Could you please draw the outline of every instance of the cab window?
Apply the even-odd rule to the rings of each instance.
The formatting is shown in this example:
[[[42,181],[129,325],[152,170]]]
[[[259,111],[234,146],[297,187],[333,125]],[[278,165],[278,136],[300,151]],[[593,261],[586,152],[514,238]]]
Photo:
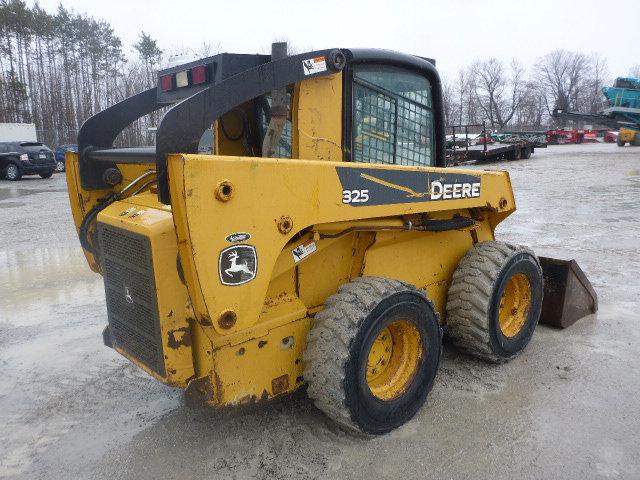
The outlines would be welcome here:
[[[354,67],[353,86],[352,160],[357,162],[378,163],[414,166],[432,166],[434,161],[434,118],[430,83],[426,78],[414,72],[391,66],[377,65],[364,65]]]

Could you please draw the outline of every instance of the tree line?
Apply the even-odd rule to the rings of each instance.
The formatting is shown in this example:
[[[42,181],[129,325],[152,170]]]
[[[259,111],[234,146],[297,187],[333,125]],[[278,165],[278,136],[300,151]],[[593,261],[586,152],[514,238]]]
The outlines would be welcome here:
[[[36,124],[40,140],[52,146],[64,143],[75,143],[79,127],[86,118],[103,109],[153,85],[156,71],[167,56],[150,36],[142,32],[133,48],[133,56],[126,54],[122,41],[107,22],[68,10],[61,5],[54,13],[49,13],[36,4],[30,8],[23,0],[0,0],[0,122],[23,122]],[[444,79],[443,88],[446,121],[448,125],[486,122],[491,129],[544,129],[552,122],[551,114],[556,105],[574,111],[595,112],[600,108],[602,86],[610,83],[605,59],[600,56],[562,50],[556,50],[541,57],[528,74],[517,60],[506,63],[496,57],[477,61],[459,71],[456,77]],[[157,125],[159,117],[158,113],[137,121],[119,136],[119,145],[147,144],[151,139],[147,128]],[[211,46],[204,43],[198,53],[204,56],[211,53]],[[640,66],[635,66],[637,76]]]
[[[539,58],[527,76],[522,65],[515,58],[507,65],[504,61],[494,58],[476,61],[469,66],[460,69],[455,79],[444,79],[443,88],[446,124],[478,124],[485,121],[488,127],[499,130],[539,130],[547,128],[553,124],[552,110],[560,108],[570,111],[596,113],[603,108],[602,86],[611,85],[606,59],[601,56],[563,50],[554,50]]]
[[[0,122],[14,122],[35,123],[40,140],[52,146],[76,142],[78,129],[84,120],[93,114],[155,84],[154,71],[160,61],[162,54],[155,41],[142,32],[134,48],[138,58],[127,60],[121,40],[107,22],[73,12],[60,5],[52,15],[37,5],[30,7],[22,0],[0,0]],[[139,143],[144,140],[150,119],[142,119],[127,129],[119,140],[121,144]]]

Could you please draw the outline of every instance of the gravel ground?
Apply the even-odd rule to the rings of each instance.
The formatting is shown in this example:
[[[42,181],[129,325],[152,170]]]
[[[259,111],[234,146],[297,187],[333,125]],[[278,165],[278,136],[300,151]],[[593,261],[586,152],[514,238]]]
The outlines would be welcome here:
[[[57,175],[48,180],[29,177],[15,183],[0,181],[0,388],[0,478],[41,479],[276,478],[452,478],[506,479],[517,478],[639,478],[640,390],[640,148],[599,144],[549,147],[525,161],[492,163],[478,168],[510,170],[519,210],[499,227],[498,238],[532,246],[538,254],[579,261],[600,296],[600,311],[562,332],[541,325],[525,353],[507,365],[496,366],[469,359],[446,345],[440,370],[427,404],[410,423],[390,434],[370,440],[355,439],[340,432],[301,393],[267,405],[236,411],[187,410],[180,391],[161,385],[102,344],[101,331],[107,320],[102,282],[85,264],[71,221],[64,176]]]

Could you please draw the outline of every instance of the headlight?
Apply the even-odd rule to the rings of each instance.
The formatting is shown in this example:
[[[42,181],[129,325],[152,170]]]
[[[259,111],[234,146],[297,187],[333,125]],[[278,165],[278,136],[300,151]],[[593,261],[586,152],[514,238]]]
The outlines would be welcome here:
[[[24,162],[28,162],[29,160],[28,154],[21,154],[20,156],[20,160]]]

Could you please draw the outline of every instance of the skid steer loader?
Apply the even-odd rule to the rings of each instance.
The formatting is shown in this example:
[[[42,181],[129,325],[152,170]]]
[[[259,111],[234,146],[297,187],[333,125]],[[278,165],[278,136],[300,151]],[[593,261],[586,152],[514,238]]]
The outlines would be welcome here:
[[[88,264],[104,277],[108,318],[103,341],[160,381],[185,389],[187,402],[223,407],[256,402],[287,394],[308,383],[308,395],[321,410],[347,430],[369,434],[385,433],[409,420],[423,404],[434,382],[440,359],[443,327],[462,351],[493,362],[508,361],[523,350],[532,337],[543,306],[543,273],[538,259],[530,249],[494,240],[494,228],[517,208],[507,172],[445,169],[443,107],[440,81],[432,60],[383,50],[328,49],[286,57],[276,48],[273,56],[223,54],[158,72],[158,85],[88,118],[79,132],[79,153],[67,153],[67,176],[73,216]],[[114,148],[116,137],[130,122],[168,106],[155,134],[155,147]],[[566,269],[561,261],[549,283],[560,288],[548,313],[553,319],[573,298]],[[213,128],[213,154],[198,154],[198,145],[204,131]],[[570,312],[574,317],[595,309],[595,295],[587,297]]]

